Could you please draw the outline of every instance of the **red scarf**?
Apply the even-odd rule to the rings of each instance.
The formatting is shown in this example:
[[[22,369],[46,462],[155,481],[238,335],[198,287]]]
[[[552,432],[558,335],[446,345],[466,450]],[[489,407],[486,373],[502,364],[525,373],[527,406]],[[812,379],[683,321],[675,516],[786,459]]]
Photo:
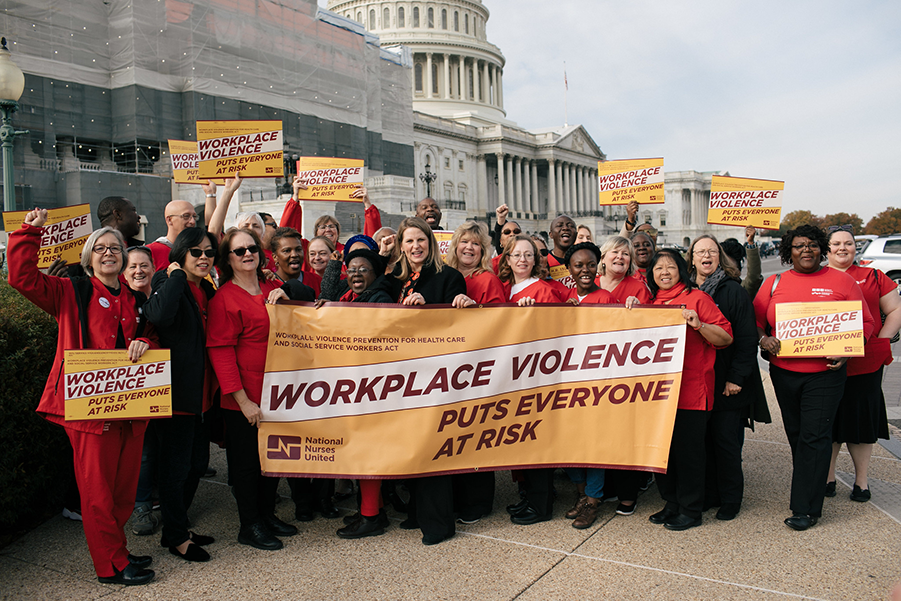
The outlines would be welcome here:
[[[654,302],[656,304],[664,304],[668,305],[674,303],[680,295],[686,292],[686,285],[680,281],[671,288],[667,290],[659,289],[655,297]]]

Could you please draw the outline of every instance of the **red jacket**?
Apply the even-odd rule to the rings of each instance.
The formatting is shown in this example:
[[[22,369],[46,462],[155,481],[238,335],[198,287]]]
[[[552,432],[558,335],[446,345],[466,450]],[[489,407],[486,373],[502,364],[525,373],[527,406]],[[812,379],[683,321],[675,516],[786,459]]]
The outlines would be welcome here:
[[[280,222],[280,227],[291,227],[302,233],[303,231],[303,210],[299,202],[292,198],[287,201]],[[371,237],[382,227],[379,209],[371,204],[369,208],[365,209],[364,216],[364,235]],[[303,237],[301,240],[304,252],[304,271],[313,272],[307,259],[309,241]],[[336,246],[336,250],[343,251],[344,245],[339,242]]]
[[[115,349],[118,328],[121,323],[126,347],[134,340],[141,318],[138,309],[145,296],[122,285],[118,296],[112,295],[99,279],[93,277],[88,280],[61,278],[42,274],[37,267],[37,260],[43,229],[23,224],[21,229],[9,234],[9,284],[38,307],[56,318],[59,328],[57,347],[52,369],[36,412],[50,421],[70,429],[98,434],[104,430],[104,420],[65,421],[65,400],[62,379],[65,350],[94,349]],[[144,328],[144,337],[136,338],[146,342],[153,348],[159,348],[156,335],[148,322]],[[146,425],[146,420],[135,420],[135,433],[140,434]],[[87,324],[87,333],[83,332],[82,323]]]

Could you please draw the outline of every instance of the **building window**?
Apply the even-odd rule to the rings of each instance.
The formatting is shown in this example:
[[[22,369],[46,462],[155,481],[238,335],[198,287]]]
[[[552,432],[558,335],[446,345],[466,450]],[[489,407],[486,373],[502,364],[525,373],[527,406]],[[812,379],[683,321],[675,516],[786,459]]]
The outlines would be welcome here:
[[[464,32],[469,35],[469,15],[467,14],[465,15],[464,16]]]
[[[459,24],[459,12],[455,10],[454,15],[454,29],[455,33],[460,31]]]
[[[376,19],[376,15],[375,10],[370,10],[369,13],[369,29],[372,30],[377,28]]]
[[[423,89],[423,67],[421,63],[417,63],[414,68],[415,88],[416,92],[422,93]]]
[[[474,74],[473,69],[467,69],[468,75],[468,83],[469,99],[472,100],[474,99]]]
[[[397,28],[405,28],[405,11],[403,7],[399,7],[397,14]]]
[[[437,96],[439,92],[438,71],[438,66],[437,62],[432,62],[432,95]]]
[[[361,24],[363,24],[363,13],[360,11],[358,11],[357,14],[356,21]]]
[[[465,191],[461,190],[459,192],[459,200],[461,203],[465,203]]]
[[[446,169],[450,169],[450,159],[449,157],[445,157],[444,160],[444,166]]]
[[[458,161],[458,167],[460,171],[463,171],[464,169],[464,160],[460,159]]]
[[[420,26],[420,12],[419,7],[414,7],[413,10],[413,20],[412,27],[417,28],[421,27]]]
[[[434,9],[430,7],[430,8],[427,9],[427,27],[430,28],[434,28]]]
[[[651,213],[647,212],[644,216],[644,223],[648,224],[652,224],[652,217]]]
[[[659,226],[662,227],[666,227],[666,213],[662,211],[658,214],[659,216]]]
[[[443,30],[447,30],[448,28],[447,11],[446,9],[442,9],[441,16],[441,27]]]
[[[382,29],[386,29],[390,28],[390,11],[387,7],[383,11],[383,16]]]
[[[691,191],[688,189],[682,189],[682,225],[685,226],[691,225]]]

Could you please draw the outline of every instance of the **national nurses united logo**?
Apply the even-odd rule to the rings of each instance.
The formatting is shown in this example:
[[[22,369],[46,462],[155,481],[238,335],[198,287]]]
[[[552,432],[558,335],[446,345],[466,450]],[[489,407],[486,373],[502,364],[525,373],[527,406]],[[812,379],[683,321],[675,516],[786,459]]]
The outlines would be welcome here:
[[[301,437],[295,436],[270,435],[267,442],[267,458],[273,460],[300,460],[303,441]]]

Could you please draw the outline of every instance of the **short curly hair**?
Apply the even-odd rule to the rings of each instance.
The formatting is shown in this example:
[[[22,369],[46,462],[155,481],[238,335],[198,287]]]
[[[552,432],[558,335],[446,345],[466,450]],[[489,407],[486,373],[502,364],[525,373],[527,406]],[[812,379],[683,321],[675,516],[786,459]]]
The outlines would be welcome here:
[[[820,261],[825,260],[828,248],[828,238],[823,229],[811,224],[803,224],[790,230],[782,237],[779,252],[781,263],[789,266],[792,262],[792,245],[795,238],[800,237],[805,237],[812,241],[817,243],[820,251]]]
[[[582,250],[586,250],[594,254],[597,263],[600,263],[601,259],[601,250],[592,242],[583,242],[578,244],[573,245],[568,248],[564,256],[564,265],[569,267],[573,254]]]

